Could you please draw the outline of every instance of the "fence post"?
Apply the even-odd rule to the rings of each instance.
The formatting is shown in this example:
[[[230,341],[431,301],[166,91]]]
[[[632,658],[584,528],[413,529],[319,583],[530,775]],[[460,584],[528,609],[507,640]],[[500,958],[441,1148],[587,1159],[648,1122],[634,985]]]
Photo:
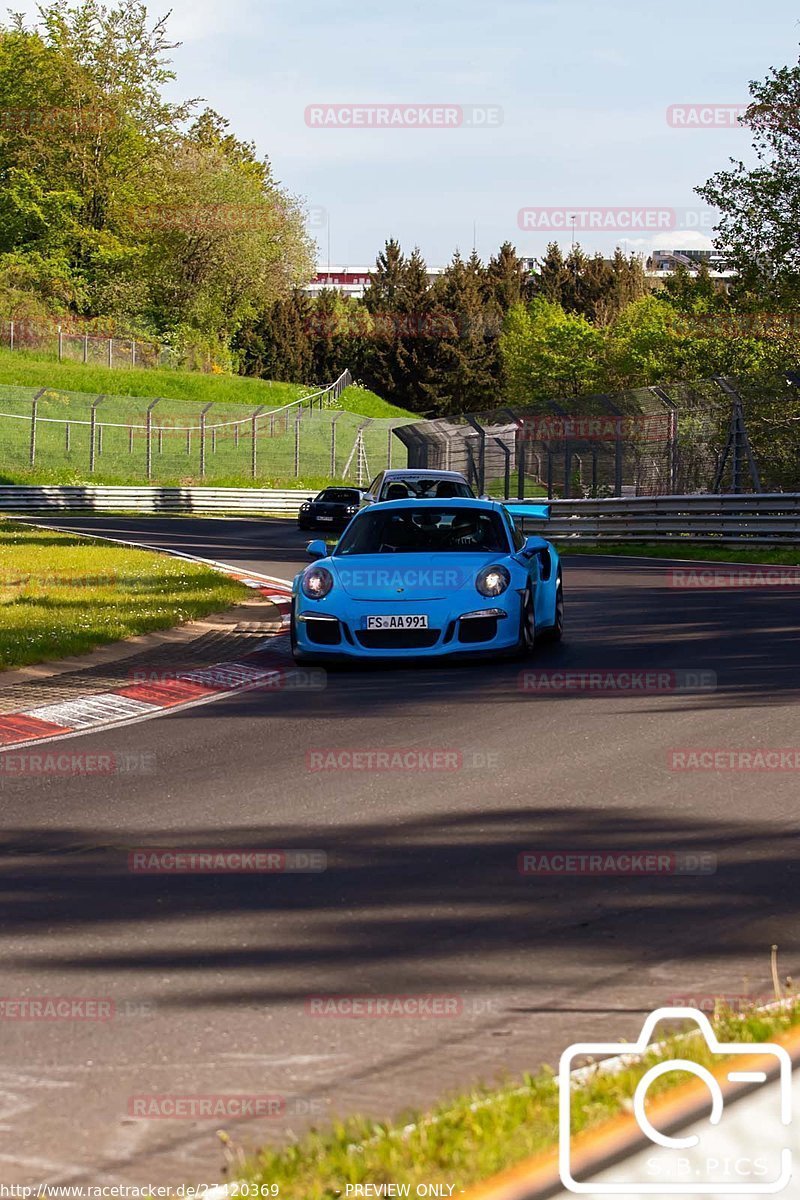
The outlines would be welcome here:
[[[90,418],[90,452],[89,470],[92,474],[95,468],[96,446],[96,411],[101,402],[105,399],[105,395],[100,395],[93,403],[91,407]]]
[[[149,482],[152,477],[152,413],[155,407],[160,402],[157,397],[148,407],[146,411],[146,476]],[[159,446],[161,446],[161,431],[159,428]]]
[[[113,339],[111,336],[108,340],[108,364],[109,368],[113,368]]]
[[[14,350],[15,328],[15,323],[12,319],[10,322],[10,350]]]
[[[387,470],[392,468],[393,440],[393,435],[394,431],[391,427],[388,431],[387,444]]]
[[[622,496],[623,476],[623,447],[622,424],[622,418],[618,417],[616,423],[615,446],[615,477],[614,494],[617,498]]]
[[[103,433],[104,427],[102,423],[98,424],[98,443],[97,452],[98,456],[101,456],[103,451]]]
[[[186,434],[186,450],[187,456],[191,456],[191,427],[187,427]]]
[[[63,334],[62,327],[60,324],[58,327],[58,360],[60,363],[63,359]]]
[[[479,441],[478,450],[477,483],[477,490],[479,494],[483,494],[485,490],[485,453],[486,431],[479,423],[475,417],[471,415],[467,415],[465,419],[473,427],[478,434]]]
[[[213,406],[213,401],[202,409],[200,415],[200,474],[201,478],[205,478],[206,468],[206,415]]]
[[[500,448],[504,455],[504,499],[508,500],[510,496],[511,455],[511,448],[499,437],[495,437],[494,440]]]
[[[131,343],[131,356],[132,368],[136,368],[136,340],[132,338]]]
[[[38,403],[39,398],[47,391],[43,388],[38,391],[32,400],[31,426],[30,431],[29,458],[31,467],[35,465],[36,445],[36,427]]]
[[[129,429],[129,435],[128,439],[129,445],[129,454],[133,454],[133,429],[132,425]]]
[[[251,419],[252,433],[251,464],[251,475],[254,480],[257,476],[257,419],[260,413],[264,411],[264,406],[260,406],[252,415]]]
[[[336,479],[336,424],[341,414],[337,414],[332,417],[331,424],[331,438],[330,461],[330,474],[332,479]]]
[[[65,452],[67,455],[70,453],[71,443],[71,430],[70,423],[67,421],[65,424]]]
[[[89,336],[84,334],[83,343],[83,363],[86,364],[88,363]]]
[[[294,466],[294,476],[298,479],[300,472],[300,432],[301,424],[300,415],[298,414],[295,420],[295,443]]]

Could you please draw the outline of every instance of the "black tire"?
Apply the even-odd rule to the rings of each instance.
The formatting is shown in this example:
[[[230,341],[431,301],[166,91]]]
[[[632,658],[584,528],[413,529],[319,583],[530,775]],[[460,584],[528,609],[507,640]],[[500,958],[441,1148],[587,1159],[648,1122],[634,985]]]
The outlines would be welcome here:
[[[310,659],[299,650],[296,637],[295,612],[295,603],[293,599],[291,607],[290,620],[290,647],[293,660],[298,665],[304,665],[309,663]]]
[[[529,657],[535,649],[536,635],[535,613],[532,592],[527,586],[521,608],[519,637],[516,655],[518,657]]]
[[[562,573],[559,568],[556,584],[556,617],[555,624],[542,629],[540,636],[542,641],[552,644],[562,642],[564,627],[564,602]]]

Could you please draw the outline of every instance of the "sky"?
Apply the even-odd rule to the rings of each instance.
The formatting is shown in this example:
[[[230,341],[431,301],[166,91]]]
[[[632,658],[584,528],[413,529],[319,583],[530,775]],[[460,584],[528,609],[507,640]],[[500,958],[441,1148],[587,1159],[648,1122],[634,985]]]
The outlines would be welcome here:
[[[709,246],[714,217],[692,190],[733,158],[750,159],[747,131],[726,125],[728,107],[747,103],[749,81],[798,59],[800,9],[785,0],[484,0],[172,0],[171,32],[183,45],[173,53],[178,80],[174,96],[201,96],[272,161],[275,177],[307,206],[309,230],[319,246],[318,264],[371,264],[388,236],[397,237],[407,251],[418,245],[430,265],[443,265],[457,248],[486,258],[508,239],[522,255],[539,256],[551,239],[568,249],[573,235],[589,252]],[[675,120],[707,122],[702,127],[669,124],[670,106],[681,108]],[[404,125],[374,128],[352,121],[401,120]],[[171,4],[150,4],[152,15],[163,16]]]

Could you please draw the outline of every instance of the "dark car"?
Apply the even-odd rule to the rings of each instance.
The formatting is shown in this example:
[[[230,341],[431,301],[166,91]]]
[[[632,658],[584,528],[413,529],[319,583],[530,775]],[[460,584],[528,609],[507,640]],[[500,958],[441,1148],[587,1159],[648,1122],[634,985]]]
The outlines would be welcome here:
[[[328,487],[318,494],[314,500],[306,502],[301,506],[298,516],[298,525],[300,529],[329,528],[340,530],[344,528],[361,507],[362,493],[359,488],[337,487]]]

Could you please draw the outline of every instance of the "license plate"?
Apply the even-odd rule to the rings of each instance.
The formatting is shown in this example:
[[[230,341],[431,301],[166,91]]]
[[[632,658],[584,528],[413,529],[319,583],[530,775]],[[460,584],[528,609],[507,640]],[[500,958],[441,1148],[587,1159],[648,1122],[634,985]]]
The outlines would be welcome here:
[[[317,520],[321,522],[332,522],[334,518],[331,516],[317,516]]]
[[[428,615],[417,615],[405,614],[403,615],[379,616],[368,616],[367,621],[367,630],[405,630],[428,629]]]

